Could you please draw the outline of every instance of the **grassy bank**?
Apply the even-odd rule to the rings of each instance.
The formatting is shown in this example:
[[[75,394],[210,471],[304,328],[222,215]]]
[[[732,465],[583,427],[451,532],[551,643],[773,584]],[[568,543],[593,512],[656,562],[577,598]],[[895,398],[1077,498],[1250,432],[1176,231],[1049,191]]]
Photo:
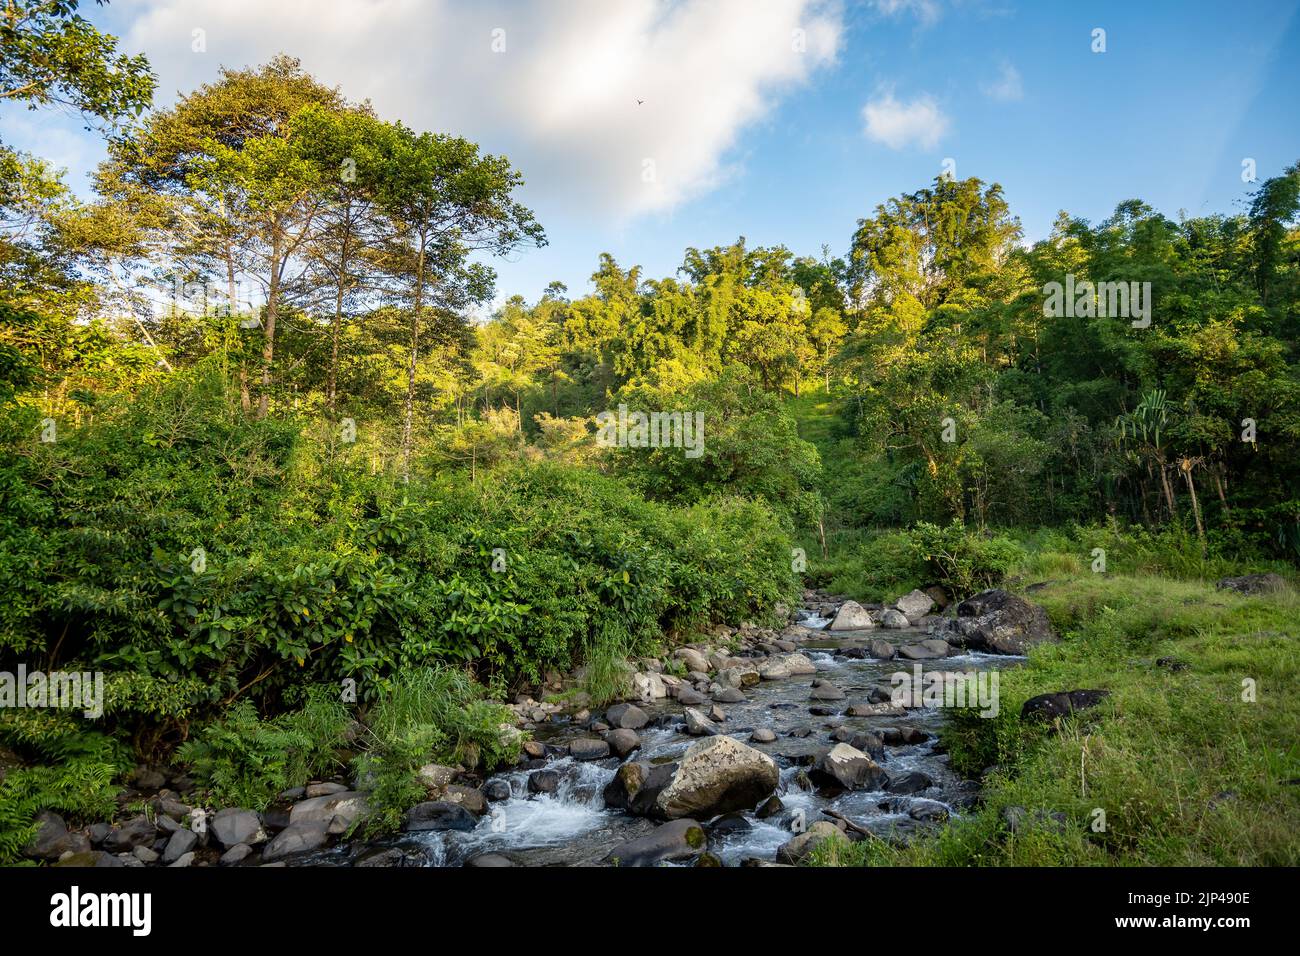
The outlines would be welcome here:
[[[955,768],[972,777],[985,772],[982,806],[933,835],[902,846],[879,840],[825,843],[814,855],[816,865],[1296,865],[1300,858],[1300,708],[1294,690],[1300,677],[1300,646],[1296,624],[1300,601],[1294,589],[1252,598],[1218,591],[1208,582],[1152,573],[1094,574],[1070,554],[1037,552],[1024,560],[1012,578],[1024,581],[1047,569],[1057,578],[1029,595],[1046,607],[1063,640],[1034,650],[1026,665],[1001,672],[1001,711],[994,720],[955,714],[943,736]],[[1081,688],[1110,689],[1110,700],[1052,729],[1020,722],[1022,702],[1037,694]],[[1027,820],[1010,833],[1005,811],[1024,807]]]

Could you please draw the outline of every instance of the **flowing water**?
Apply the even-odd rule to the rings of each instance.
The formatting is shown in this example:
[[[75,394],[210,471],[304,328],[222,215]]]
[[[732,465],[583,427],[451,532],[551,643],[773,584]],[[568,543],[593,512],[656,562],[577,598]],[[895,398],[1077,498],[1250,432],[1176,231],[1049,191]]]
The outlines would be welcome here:
[[[818,674],[763,681],[744,690],[747,701],[722,705],[727,718],[717,729],[771,755],[782,771],[777,794],[787,810],[764,821],[748,813],[710,831],[709,850],[729,866],[748,859],[773,860],[778,848],[793,837],[793,820],[809,826],[828,808],[877,834],[904,833],[925,825],[910,815],[919,803],[939,802],[951,817],[959,816],[975,789],[950,772],[947,755],[935,750],[943,709],[915,707],[901,716],[848,717],[843,713],[851,703],[866,703],[873,688],[890,689],[890,674],[913,673],[913,661],[849,657],[842,653],[882,639],[899,646],[926,639],[925,629],[819,632],[798,648],[815,664]],[[511,786],[511,798],[491,804],[474,831],[407,834],[379,844],[338,848],[302,862],[346,864],[378,846],[400,848],[406,865],[457,866],[483,854],[503,854],[516,864],[528,866],[595,864],[617,845],[652,831],[658,823],[605,808],[602,792],[621,762],[616,758],[583,763],[566,756],[548,762],[546,769],[557,771],[561,782],[554,794],[529,794],[527,769],[497,774]],[[911,727],[927,732],[929,739],[908,745],[886,746],[880,765],[894,778],[913,769],[927,774],[935,785],[915,794],[897,795],[882,791],[851,791],[828,798],[807,787],[802,771],[833,742],[829,735],[840,726],[856,732]],[[651,717],[650,725],[638,731],[643,747],[627,759],[658,761],[674,759],[698,738],[685,734],[681,721],[684,707],[671,699],[638,704]],[[1019,658],[979,654],[966,654],[923,662],[925,671],[985,671],[1019,663]],[[581,727],[561,723],[538,727],[533,736],[546,743],[561,744],[572,738],[595,736]],[[828,679],[846,693],[845,700],[829,702],[808,699],[813,677]],[[762,726],[776,732],[773,743],[750,743],[750,732]],[[828,621],[801,611],[802,625],[823,628]],[[829,708],[836,716],[811,715],[811,706]]]

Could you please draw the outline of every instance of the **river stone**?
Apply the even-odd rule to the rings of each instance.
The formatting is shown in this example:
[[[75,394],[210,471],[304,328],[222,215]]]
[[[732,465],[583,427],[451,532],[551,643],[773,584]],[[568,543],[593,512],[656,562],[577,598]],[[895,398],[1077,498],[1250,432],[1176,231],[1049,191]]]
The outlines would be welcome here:
[[[512,790],[510,785],[506,780],[499,778],[495,778],[484,783],[483,792],[488,801],[497,802],[504,801],[510,799],[512,795]]]
[[[875,658],[888,660],[895,658],[896,650],[894,645],[882,639],[877,639],[872,641],[868,647],[870,655]]]
[[[667,862],[673,862],[694,859],[704,850],[707,840],[704,829],[695,820],[683,818],[663,824],[645,836],[623,843],[613,848],[605,858],[606,862],[622,867],[635,867],[654,866]]]
[[[898,649],[899,656],[910,660],[923,660],[940,659],[948,656],[950,648],[946,641],[931,639],[919,643],[904,645]]]
[[[191,866],[196,856],[195,851],[188,851],[178,857],[169,864],[163,864],[173,868],[186,868]]]
[[[695,671],[707,674],[711,668],[708,658],[701,652],[693,648],[685,647],[676,650],[673,655],[674,658],[683,662],[688,671]]]
[[[942,822],[948,819],[949,813],[946,807],[937,801],[929,800],[915,800],[908,810],[909,817],[920,822]]]
[[[245,844],[236,844],[226,851],[219,859],[219,865],[226,866],[232,866],[240,863],[251,855],[253,851],[249,845]]]
[[[811,700],[840,700],[845,699],[845,693],[829,681],[819,679],[813,681],[809,695]]]
[[[295,854],[314,850],[324,846],[328,838],[328,821],[314,820],[293,823],[274,837],[267,845],[263,852],[262,861],[268,863]]]
[[[845,602],[840,608],[831,622],[826,629],[830,631],[868,629],[874,627],[875,623],[871,618],[869,614],[858,602],[849,600]]]
[[[910,622],[915,623],[930,613],[934,606],[934,601],[927,593],[918,589],[898,599],[895,605],[898,611],[905,615]]]
[[[776,739],[776,734],[769,728],[756,728],[751,735],[751,741],[757,743],[773,743]]]
[[[290,810],[289,817],[290,826],[301,823],[320,822],[328,825],[337,819],[341,819],[341,825],[346,829],[370,812],[364,796],[357,791],[343,791],[309,798],[294,805]]]
[[[266,841],[267,835],[263,829],[258,814],[249,810],[233,808],[219,810],[212,818],[209,825],[210,833],[223,848],[231,848],[240,844],[256,844]]]
[[[747,699],[743,692],[736,688],[732,687],[720,689],[717,693],[712,695],[714,701],[722,703],[739,703],[743,702]]]
[[[632,729],[620,728],[607,733],[604,739],[613,753],[620,758],[625,758],[631,753],[641,748],[642,742],[638,734]]]
[[[605,720],[611,728],[637,730],[643,728],[649,722],[649,718],[645,711],[631,703],[621,703],[609,708],[605,714]]]
[[[444,801],[460,805],[476,816],[482,816],[487,810],[487,798],[484,793],[473,787],[462,785],[449,785],[440,798]]]
[[[1076,711],[1094,707],[1109,695],[1109,690],[1089,689],[1080,689],[1039,695],[1028,700],[1024,704],[1020,715],[1022,720],[1034,719],[1049,720],[1070,715]]]
[[[462,806],[445,801],[431,801],[418,804],[407,811],[402,829],[408,832],[442,831],[453,830],[467,832],[473,830],[477,824],[475,817]]]
[[[884,743],[881,737],[871,733],[862,733],[855,736],[848,742],[850,746],[866,754],[874,759],[883,759],[884,751]]]
[[[717,732],[708,716],[694,708],[687,708],[684,714],[687,733],[693,736],[708,736]]]
[[[334,782],[321,782],[309,784],[305,789],[305,798],[312,798],[324,796],[328,796],[348,791],[348,787],[340,783]]]
[[[888,607],[880,612],[880,622],[882,627],[889,629],[902,629],[911,626],[911,623],[905,615],[898,611]]]
[[[668,783],[658,794],[655,801],[656,815],[669,819],[688,817],[708,818],[735,810],[749,810],[773,792],[779,783],[779,773],[776,763],[771,757],[728,736],[720,735],[692,744],[682,757]]]
[[[881,789],[888,779],[887,773],[866,754],[845,743],[838,743],[820,756],[808,773],[809,778],[818,788],[833,792],[845,790],[872,790]]]
[[[935,783],[928,775],[920,771],[910,771],[890,778],[885,788],[889,793],[906,795],[917,793],[930,788]]]
[[[416,772],[417,780],[431,793],[436,793],[441,791],[455,779],[459,772],[458,768],[432,763],[422,765]]]
[[[755,813],[756,819],[767,819],[775,816],[781,813],[785,808],[780,798],[774,794],[757,807]]]
[[[653,811],[655,801],[659,793],[671,779],[677,768],[677,763],[653,764],[642,761],[630,761],[621,766],[603,792],[605,802],[608,807],[624,810],[635,815],[648,815]]]
[[[816,673],[816,667],[806,656],[800,653],[795,652],[790,654],[776,655],[768,659],[760,668],[759,672],[762,679],[767,680],[784,679],[789,677]]]
[[[1045,609],[1000,589],[991,589],[979,593],[957,604],[957,619],[946,619],[936,626],[934,633],[952,645],[987,653],[1023,655],[1034,645],[1056,639]]]
[[[25,855],[31,858],[52,861],[57,860],[66,853],[82,853],[91,851],[91,841],[86,836],[69,831],[63,818],[51,811],[43,811],[36,817],[39,824],[36,836],[24,851]]]
[[[706,702],[705,696],[701,693],[689,687],[680,687],[676,695],[676,700],[684,706],[697,706]]]
[[[175,832],[168,841],[161,857],[161,862],[166,865],[174,864],[183,856],[191,852],[199,842],[198,835],[191,830],[181,829]]]
[[[465,862],[463,866],[474,868],[488,868],[511,867],[517,866],[516,862],[505,854],[494,852],[476,854]]]
[[[591,761],[603,759],[609,756],[611,750],[610,746],[605,740],[593,738],[582,738],[569,742],[569,753],[575,760],[584,761]]]
[[[633,689],[637,699],[647,702],[666,697],[667,691],[664,682],[657,673],[649,672],[639,672],[633,675],[632,681]]]
[[[814,822],[806,832],[797,835],[777,849],[776,858],[778,862],[793,865],[799,863],[821,843],[826,839],[843,836],[840,830],[832,823],[823,820]]]
[[[103,841],[104,849],[112,853],[129,851],[138,846],[152,844],[157,838],[158,832],[153,822],[143,815],[139,815],[116,828]]]
[[[146,864],[156,863],[160,857],[160,853],[148,847],[138,846],[132,850],[132,855],[140,862]]]
[[[536,770],[528,776],[528,789],[531,794],[552,794],[557,791],[559,783],[559,774],[552,770]]]

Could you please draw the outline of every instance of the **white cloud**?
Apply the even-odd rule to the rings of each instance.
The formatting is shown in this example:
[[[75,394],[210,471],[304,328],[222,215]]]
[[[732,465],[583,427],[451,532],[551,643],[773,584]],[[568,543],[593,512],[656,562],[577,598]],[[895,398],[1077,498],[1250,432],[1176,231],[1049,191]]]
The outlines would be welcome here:
[[[932,96],[924,93],[908,102],[899,101],[890,90],[867,102],[863,109],[866,136],[896,150],[912,145],[930,148],[936,145],[949,128],[949,120]]]
[[[1021,76],[1017,69],[1009,62],[1004,61],[997,79],[981,86],[982,92],[991,99],[1002,101],[1016,101],[1022,99],[1024,94]]]
[[[128,0],[125,9],[137,11],[124,46],[146,52],[160,77],[160,98],[214,78],[218,64],[239,67],[259,63],[282,51],[299,57],[308,71],[355,99],[370,98],[381,115],[412,126],[463,135],[511,158],[527,180],[526,197],[615,221],[671,208],[718,185],[729,173],[726,157],[743,130],[765,117],[780,97],[835,60],[842,37],[839,0],[686,0],[666,7],[655,0],[568,0],[525,7],[507,0],[470,4],[442,0],[173,0]],[[191,52],[192,30],[206,30],[207,53]],[[493,30],[503,30],[505,50],[493,53]]]

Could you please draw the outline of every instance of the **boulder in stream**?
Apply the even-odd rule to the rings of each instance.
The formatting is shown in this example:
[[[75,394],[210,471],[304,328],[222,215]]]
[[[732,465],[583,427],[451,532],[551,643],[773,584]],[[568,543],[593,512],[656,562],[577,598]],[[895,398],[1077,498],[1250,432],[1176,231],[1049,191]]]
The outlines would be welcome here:
[[[605,858],[606,862],[623,867],[641,867],[694,859],[704,851],[707,841],[705,831],[695,820],[683,818],[663,824],[645,836],[623,843],[613,848]]]
[[[771,757],[726,735],[716,735],[692,744],[677,763],[652,765],[641,761],[624,763],[604,792],[606,803],[634,814],[672,820],[689,817],[705,819],[738,810],[749,811],[774,792],[779,782],[779,770]]]
[[[945,619],[934,633],[952,645],[986,653],[1024,655],[1029,648],[1045,641],[1055,640],[1055,635],[1045,610],[1040,606],[1000,589],[991,589],[979,593],[961,602],[957,608],[957,619]]]
[[[866,609],[858,602],[849,600],[843,603],[826,629],[830,631],[868,629],[874,627],[875,623]]]

